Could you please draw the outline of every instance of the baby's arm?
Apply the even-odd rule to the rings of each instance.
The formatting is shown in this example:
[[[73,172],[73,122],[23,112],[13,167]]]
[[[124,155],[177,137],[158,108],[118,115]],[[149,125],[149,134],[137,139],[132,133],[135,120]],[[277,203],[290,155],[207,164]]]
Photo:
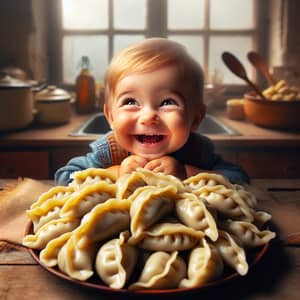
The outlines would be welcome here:
[[[103,136],[98,139],[92,143],[90,145],[92,151],[83,156],[73,157],[75,158],[70,159],[68,163],[64,166],[57,170],[54,177],[56,185],[66,185],[72,181],[71,175],[76,171],[80,171],[89,168],[104,168],[109,167],[112,165],[111,161],[109,144],[106,136]]]
[[[94,167],[95,168],[101,168],[103,167],[97,159],[96,155],[93,153],[88,153],[84,156],[80,156],[72,158],[66,165],[57,170],[54,177],[56,186],[57,185],[66,185],[72,181],[71,175],[75,172],[78,171],[84,170],[88,168]]]
[[[201,172],[205,172],[208,173],[213,171],[202,169],[201,169],[197,167],[190,165],[186,165],[188,164],[184,165],[186,174],[186,178],[197,175],[197,174]]]
[[[213,167],[212,166],[212,171],[216,173],[219,173],[226,177],[233,183],[240,183],[238,184],[250,183],[250,179],[246,172],[238,165],[227,161],[224,161],[222,157],[216,154],[215,159],[215,163]]]
[[[242,168],[238,165],[226,161],[219,155],[215,153],[214,146],[211,140],[205,136],[197,134],[191,134],[189,139],[185,146],[175,153],[174,152],[174,157],[185,165],[186,173],[188,177],[198,174],[200,172],[212,172],[221,174],[228,178],[231,182],[236,183],[247,183],[250,181],[248,176]]]

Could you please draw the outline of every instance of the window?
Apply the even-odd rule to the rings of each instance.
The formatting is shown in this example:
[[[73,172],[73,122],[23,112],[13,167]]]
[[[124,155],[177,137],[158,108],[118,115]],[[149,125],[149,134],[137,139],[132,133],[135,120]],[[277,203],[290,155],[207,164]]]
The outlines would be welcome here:
[[[203,67],[207,81],[217,78],[221,79],[224,84],[239,85],[244,83],[229,71],[222,62],[220,54],[224,51],[229,51],[235,54],[245,65],[249,76],[253,78],[255,74],[246,59],[247,52],[258,48],[259,4],[257,0],[160,0],[57,0],[56,5],[56,30],[52,33],[56,40],[56,59],[54,65],[60,64],[62,68],[57,68],[54,75],[57,81],[72,85],[79,70],[79,63],[81,56],[89,56],[92,68],[92,72],[98,82],[102,82],[105,70],[113,54],[124,47],[134,42],[142,40],[148,37],[158,36],[170,38],[184,44],[188,50]]]

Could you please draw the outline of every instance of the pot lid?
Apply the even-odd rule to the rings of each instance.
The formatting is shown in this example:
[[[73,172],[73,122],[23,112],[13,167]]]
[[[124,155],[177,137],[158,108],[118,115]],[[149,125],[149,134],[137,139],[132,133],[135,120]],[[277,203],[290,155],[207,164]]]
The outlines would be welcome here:
[[[63,101],[70,100],[71,97],[69,93],[66,91],[62,89],[56,88],[56,86],[54,85],[50,85],[46,88],[35,94],[35,100],[38,101]]]
[[[15,78],[26,81],[28,78],[27,74],[24,70],[20,68],[15,66],[9,65],[10,66],[6,66],[2,68],[1,67],[1,72],[5,72],[8,75],[14,78]]]
[[[4,72],[0,72],[0,86],[1,90],[3,88],[7,89],[8,88],[30,88],[31,86],[30,84],[26,82],[16,78],[14,78],[8,75]]]

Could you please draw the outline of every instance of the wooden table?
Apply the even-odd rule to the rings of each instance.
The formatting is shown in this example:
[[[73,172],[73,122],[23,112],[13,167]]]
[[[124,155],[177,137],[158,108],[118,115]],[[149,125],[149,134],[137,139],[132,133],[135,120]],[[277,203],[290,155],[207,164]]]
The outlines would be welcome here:
[[[278,243],[271,246],[263,259],[244,276],[230,282],[225,285],[193,295],[188,295],[189,299],[243,299],[264,300],[268,299],[277,300],[295,300],[300,298],[300,247],[284,247]],[[56,277],[46,271],[36,264],[26,249],[22,248],[17,248],[10,251],[0,253],[0,299],[6,300],[25,299],[61,300],[98,299],[112,299],[111,295],[85,289]],[[284,238],[287,234],[300,231],[300,179],[294,180],[253,180],[251,189],[259,199],[259,207],[270,212],[273,216],[273,220],[280,232],[280,237]],[[4,181],[0,181],[0,188]],[[177,299],[174,295],[171,299]],[[147,299],[143,297],[139,299]]]

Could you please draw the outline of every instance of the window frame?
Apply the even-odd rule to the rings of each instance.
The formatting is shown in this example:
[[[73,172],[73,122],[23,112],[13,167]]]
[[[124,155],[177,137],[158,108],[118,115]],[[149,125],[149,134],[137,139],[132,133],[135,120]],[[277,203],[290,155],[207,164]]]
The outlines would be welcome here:
[[[48,24],[49,64],[49,80],[53,83],[61,86],[65,88],[74,89],[74,84],[67,84],[63,82],[62,40],[64,35],[86,35],[105,34],[108,36],[109,56],[109,61],[113,54],[113,34],[143,34],[147,38],[157,36],[167,37],[170,34],[177,34],[202,35],[204,40],[204,52],[203,57],[204,63],[202,67],[206,75],[208,72],[208,65],[209,45],[208,41],[210,34],[221,36],[224,35],[241,35],[239,34],[254,36],[253,45],[253,49],[248,49],[257,51],[262,55],[266,57],[269,50],[268,45],[269,24],[268,13],[269,6],[268,1],[262,1],[254,0],[254,15],[255,29],[243,30],[212,30],[208,28],[209,6],[205,5],[206,9],[203,29],[187,30],[167,30],[167,21],[165,17],[167,9],[167,0],[147,0],[147,12],[146,29],[136,30],[129,30],[113,29],[113,0],[108,1],[109,24],[108,29],[98,30],[62,30],[62,23],[61,0],[53,0],[46,3],[49,14]],[[247,85],[242,82],[239,84],[226,84],[226,94],[235,94],[243,92],[247,89]],[[251,76],[258,85],[264,81],[263,77],[252,68]],[[162,12],[158,17],[157,11]],[[204,0],[207,2],[210,0]]]

